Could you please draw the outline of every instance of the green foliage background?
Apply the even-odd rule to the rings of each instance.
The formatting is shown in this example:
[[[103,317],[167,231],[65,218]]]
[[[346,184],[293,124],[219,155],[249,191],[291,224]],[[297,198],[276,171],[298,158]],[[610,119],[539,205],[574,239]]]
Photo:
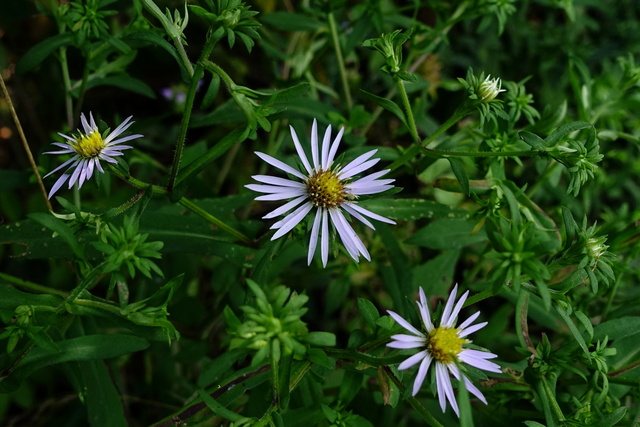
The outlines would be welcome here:
[[[639,210],[640,74],[640,5],[634,0],[298,1],[188,1],[104,1],[6,0],[0,3],[0,69],[42,176],[62,162],[44,153],[61,133],[76,129],[79,113],[93,111],[103,131],[134,115],[133,132],[145,134],[110,174],[99,175],[80,190],[60,189],[49,213],[22,145],[6,97],[0,98],[0,318],[0,419],[3,425],[233,425],[410,426],[414,425],[583,426],[637,425],[640,414]],[[257,195],[244,188],[255,174],[274,172],[252,152],[262,151],[295,165],[290,124],[305,143],[314,117],[320,126],[345,127],[344,162],[374,147],[401,191],[359,203],[399,224],[376,224],[376,230],[357,228],[373,259],[355,264],[336,240],[327,269],[317,260],[306,266],[309,224],[303,222],[286,237],[271,242],[270,223],[259,219],[277,205],[252,201]],[[455,282],[473,293],[469,301],[489,325],[473,336],[473,343],[498,355],[503,375],[468,372],[488,398],[487,406],[461,393],[462,418],[441,411],[429,380],[415,399],[409,395],[415,370],[396,370],[406,355],[384,347],[398,327],[385,313],[389,308],[418,324],[414,300],[421,285],[435,308]],[[477,88],[488,75],[502,80],[503,92],[492,102],[482,102]]]

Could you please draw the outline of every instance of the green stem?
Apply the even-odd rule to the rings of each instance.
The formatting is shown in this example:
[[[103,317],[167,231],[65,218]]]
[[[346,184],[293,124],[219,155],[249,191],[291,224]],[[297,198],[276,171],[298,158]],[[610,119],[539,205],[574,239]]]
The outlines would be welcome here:
[[[82,306],[87,307],[94,308],[109,312],[122,317],[122,313],[119,307],[114,304],[106,302],[97,301],[78,298],[74,300],[73,304]]]
[[[403,103],[407,119],[409,130],[411,134],[415,145],[421,145],[420,139],[410,103],[408,97],[404,84],[404,82],[401,78],[396,75],[394,79]]]
[[[410,146],[404,154],[390,165],[390,170],[392,171],[403,165],[414,158],[419,153],[421,149],[426,148],[429,144],[435,140],[470,112],[470,110],[460,106],[448,120],[444,123],[431,135],[420,143],[417,143]],[[450,155],[451,152],[446,152]]]
[[[183,150],[194,102],[198,82],[204,75],[204,61],[207,60],[216,44],[219,40],[224,31],[211,33],[208,38],[192,76],[190,85],[185,102],[185,106],[179,134],[174,155],[168,187],[170,192],[174,187],[179,169]]]
[[[329,12],[327,16],[331,35],[333,44],[335,49],[339,72],[348,110],[352,109],[353,104],[349,86],[347,78],[346,70],[338,36],[337,27],[333,13]]]
[[[189,73],[190,77],[193,77],[194,73],[193,67],[189,59],[182,43],[182,42],[178,36],[173,39],[174,44],[185,67]]]
[[[251,239],[210,214],[183,196],[178,202],[220,229],[225,231],[247,244],[252,243]],[[125,174],[118,169],[111,167],[111,171],[117,176],[134,187],[140,189],[145,189],[151,187],[154,194],[168,194],[169,192],[166,188],[159,186],[151,185]]]
[[[436,427],[443,427],[441,423],[434,418],[430,413],[415,397],[411,396],[406,396],[405,398],[418,413],[426,420],[429,425]],[[383,368],[385,375],[402,391],[406,390],[404,386],[400,380],[387,366]]]
[[[548,153],[541,151],[530,150],[514,151],[490,152],[472,152],[454,151],[430,149],[424,148],[422,153],[436,157],[508,157],[518,157],[522,156],[533,157],[546,157]]]
[[[251,239],[246,236],[215,217],[192,202],[184,197],[183,197],[177,202],[186,207],[196,214],[213,224],[217,227],[230,234],[247,244],[251,244]]]
[[[60,59],[62,71],[63,81],[64,86],[65,90],[65,105],[66,109],[67,123],[69,130],[73,130],[74,126],[74,121],[72,100],[71,93],[71,83],[68,66],[67,56],[66,51],[66,47],[60,47]]]
[[[28,281],[0,272],[0,279],[1,279],[13,285],[32,291],[40,293],[49,294],[53,294],[58,295],[65,298],[68,297],[68,293],[60,290],[54,289],[41,285]]]
[[[551,410],[552,410],[559,421],[564,421],[565,418],[563,414],[561,409],[558,404],[552,389],[551,388],[548,383],[546,377],[542,376],[540,380],[543,388],[545,392],[548,403],[549,402]]]

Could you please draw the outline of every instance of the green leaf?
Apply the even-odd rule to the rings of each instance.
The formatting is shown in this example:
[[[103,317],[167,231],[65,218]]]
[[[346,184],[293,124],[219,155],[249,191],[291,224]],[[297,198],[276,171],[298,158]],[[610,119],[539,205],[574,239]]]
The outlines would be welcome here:
[[[446,157],[450,164],[453,172],[461,186],[464,194],[470,195],[469,183],[469,179],[465,167],[464,169],[464,164],[461,159],[454,157]]]
[[[452,208],[446,205],[429,200],[419,199],[395,199],[391,201],[384,199],[359,200],[358,205],[391,219],[411,221],[424,218],[465,218],[469,215],[465,210]]]
[[[320,347],[332,347],[336,345],[336,339],[335,334],[328,332],[324,332],[318,331],[316,332],[310,332],[305,338],[304,336],[304,341],[312,345]]]
[[[87,361],[78,363],[79,368],[81,375],[79,376],[81,389],[79,392],[82,397],[87,408],[88,416],[88,420],[91,426],[99,427],[104,426],[127,426],[128,423],[124,415],[124,410],[122,404],[122,399],[115,386],[110,374],[105,365],[102,361]]]
[[[640,317],[636,316],[627,316],[607,321],[598,325],[594,329],[594,340],[603,340],[607,335],[610,340],[619,340],[640,333]]]
[[[526,143],[531,146],[534,150],[543,151],[545,150],[545,143],[543,139],[536,135],[527,131],[523,131],[519,133],[520,138]]]
[[[556,146],[565,136],[572,132],[583,129],[588,128],[594,126],[590,123],[586,122],[577,121],[565,124],[561,126],[549,135],[544,141],[544,145],[548,148]]]
[[[222,377],[245,352],[242,350],[237,349],[227,351],[205,365],[197,381],[197,386],[203,388],[207,387],[215,383]],[[232,327],[232,324],[227,326]]]
[[[155,31],[151,30],[145,30],[127,35],[127,39],[146,41],[163,49],[169,53],[180,67],[182,78],[185,82],[189,81],[190,76],[188,70],[184,66],[183,62],[174,46],[168,42],[159,34]]]
[[[73,233],[63,221],[58,219],[50,214],[36,212],[28,215],[28,217],[36,221],[59,235],[61,239],[65,241],[69,247],[78,258],[85,259],[84,250],[83,245],[82,247]]]
[[[592,427],[610,427],[615,425],[622,420],[625,415],[626,415],[627,409],[626,407],[621,407],[608,414],[599,420],[587,426]]]
[[[371,328],[375,330],[376,326],[376,321],[380,316],[378,311],[374,304],[370,301],[366,299],[362,298],[358,298],[357,301],[359,309],[363,317],[366,322]]]
[[[199,388],[198,394],[202,400],[213,413],[221,417],[234,422],[238,422],[245,421],[247,418],[240,415],[228,409],[216,401],[210,394],[203,390]]]
[[[582,349],[586,356],[590,361],[591,357],[588,347],[584,338],[580,332],[571,319],[569,315],[565,309],[558,303],[554,305],[558,313],[562,318],[579,345]]]
[[[360,91],[364,97],[374,102],[383,108],[389,111],[395,115],[401,120],[403,124],[408,127],[406,120],[406,116],[400,107],[394,102],[388,99],[380,97],[374,94],[361,89]]]
[[[73,33],[68,32],[50,37],[28,50],[20,59],[16,67],[16,72],[19,74],[23,74],[29,71],[38,65],[48,56],[58,49],[64,46],[70,45],[73,39]]]
[[[17,306],[24,305],[33,305],[55,307],[57,308],[63,300],[62,296],[42,294],[42,295],[23,292],[5,284],[0,284],[0,310],[14,311]]]
[[[157,98],[152,89],[143,81],[123,73],[122,74],[111,76],[94,78],[89,80],[86,86],[86,90],[99,86],[115,86],[147,97],[153,99]],[[74,93],[75,97],[79,94],[80,87]]]
[[[414,234],[413,236],[406,240],[406,243],[436,249],[455,249],[463,247],[486,240],[486,234],[483,228],[473,234],[475,225],[473,221],[462,219],[452,219],[447,218],[434,221]]]
[[[271,26],[279,30],[286,31],[317,31],[322,29],[326,26],[323,22],[316,19],[300,13],[277,12],[261,15],[260,20],[263,23]]]

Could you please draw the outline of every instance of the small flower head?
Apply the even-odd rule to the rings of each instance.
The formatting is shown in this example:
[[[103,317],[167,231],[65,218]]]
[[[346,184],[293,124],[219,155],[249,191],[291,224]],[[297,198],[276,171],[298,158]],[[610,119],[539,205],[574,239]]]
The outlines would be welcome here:
[[[116,163],[115,157],[123,155],[122,150],[134,148],[120,143],[142,137],[144,135],[136,134],[116,139],[134,123],[130,116],[112,132],[104,137],[100,133],[91,112],[88,120],[83,113],[81,119],[83,131],[78,130],[78,136],[70,136],[60,133],[58,134],[67,140],[64,144],[55,142],[51,144],[63,150],[47,152],[43,154],[72,154],[71,158],[47,174],[44,178],[67,166],[68,166],[64,173],[52,187],[48,197],[50,198],[69,179],[69,189],[77,182],[80,188],[84,182],[92,177],[94,169],[98,169],[101,173],[105,173],[99,161],[102,160],[111,163]]]
[[[301,172],[282,162],[264,153],[256,152],[259,157],[271,165],[293,176],[298,180],[262,175],[252,176],[255,180],[265,184],[249,184],[247,188],[265,194],[255,199],[272,201],[290,199],[288,203],[267,214],[262,218],[272,218],[294,210],[270,228],[277,230],[272,239],[276,239],[286,234],[314,209],[316,213],[312,224],[308,255],[308,264],[312,259],[320,239],[322,263],[327,266],[329,244],[329,221],[333,224],[345,247],[352,258],[357,261],[361,255],[370,260],[368,251],[345,217],[344,211],[374,230],[374,227],[366,217],[391,224],[395,222],[356,205],[357,196],[380,193],[392,188],[393,179],[380,179],[388,170],[377,172],[355,180],[354,177],[375,165],[380,159],[371,159],[377,150],[369,151],[344,166],[334,163],[334,159],[344,131],[342,128],[331,144],[331,125],[326,130],[321,147],[318,140],[317,123],[314,119],[311,136],[311,164],[301,145],[295,130],[291,126],[291,135],[298,154],[305,170]]]
[[[490,74],[480,85],[477,91],[477,95],[479,100],[484,103],[488,103],[495,99],[500,92],[504,92],[506,89],[501,89],[502,85],[500,79],[498,78],[491,79]]]
[[[453,289],[445,306],[439,325],[435,326],[431,319],[424,290],[420,288],[420,300],[416,302],[422,322],[422,331],[416,328],[396,313],[392,311],[388,311],[392,318],[411,334],[397,334],[392,336],[392,341],[386,346],[398,349],[419,349],[420,351],[407,359],[399,365],[398,369],[403,370],[420,363],[412,392],[414,396],[418,393],[432,364],[434,365],[437,390],[440,405],[444,413],[447,399],[458,417],[459,411],[453,390],[450,374],[459,380],[464,382],[468,391],[486,404],[486,399],[479,389],[473,385],[460,368],[464,364],[487,371],[499,373],[501,368],[496,364],[487,360],[498,356],[488,352],[466,348],[465,345],[471,342],[467,337],[472,333],[484,327],[487,322],[471,325],[479,316],[480,312],[475,313],[457,327],[455,325],[458,315],[468,296],[468,290],[456,303],[457,284]]]

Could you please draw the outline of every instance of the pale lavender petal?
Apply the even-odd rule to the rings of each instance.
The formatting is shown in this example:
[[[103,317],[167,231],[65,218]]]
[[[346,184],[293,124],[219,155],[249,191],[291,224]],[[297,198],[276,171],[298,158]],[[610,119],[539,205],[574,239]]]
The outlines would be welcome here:
[[[79,161],[80,157],[79,155],[76,155],[71,158],[63,163],[47,174],[42,178],[45,178],[56,172],[61,169],[73,162],[77,162],[70,166],[70,168],[74,166]]]
[[[93,130],[97,130],[98,128],[94,119],[94,118],[91,111],[90,114],[90,123],[91,127]]]
[[[257,181],[268,184],[275,185],[283,186],[287,187],[304,188],[306,187],[304,183],[299,182],[284,178],[277,177],[265,175],[255,175],[251,177]]]
[[[322,212],[322,218],[321,241],[321,256],[324,268],[328,261],[329,239],[328,217],[328,213],[326,209],[319,208]]]
[[[340,130],[333,142],[330,150],[325,169],[328,169],[332,164],[334,160],[335,156],[343,135],[344,133],[344,127],[340,129]]]
[[[256,155],[266,162],[275,167],[285,172],[295,176],[303,180],[306,180],[306,177],[301,173],[290,166],[266,154],[259,152],[255,152]]]
[[[99,160],[99,158],[94,158],[94,162],[97,169],[102,173],[104,173],[104,171],[101,164]]]
[[[113,164],[117,164],[117,161],[111,157],[112,156],[105,151],[103,151],[97,156],[101,159],[109,163]],[[117,155],[116,153],[116,157],[122,155],[122,153],[118,153]]]
[[[470,325],[477,319],[480,314],[480,311],[478,311],[472,315],[456,328],[462,331],[463,330]]]
[[[436,379],[439,398],[441,408],[444,412],[446,408],[446,403],[444,399],[446,397],[457,416],[459,417],[459,409],[456,401],[448,371],[446,365],[442,363],[436,363]]]
[[[313,166],[314,171],[317,171],[322,168],[318,158],[318,140],[317,125],[317,121],[315,118],[313,121],[311,135],[311,146]]]
[[[426,341],[427,340],[423,337],[413,335],[403,334],[395,334],[390,337],[390,338],[397,341],[406,342],[413,342],[411,343],[419,342],[425,345]]]
[[[284,219],[282,225],[279,229],[270,240],[274,240],[282,236],[288,232],[300,222],[306,215],[310,211],[313,206],[311,203],[306,203],[298,208]]]
[[[409,368],[426,358],[431,358],[427,350],[424,350],[420,352],[413,355],[402,362],[398,367],[399,370],[404,370]]]
[[[106,137],[105,142],[107,144],[108,144],[115,138],[125,131],[135,122],[131,121],[132,117],[133,116],[129,116],[115,129]]]
[[[74,171],[71,176],[69,181],[68,188],[71,188],[75,183],[79,177],[82,171],[85,161],[85,159],[81,159],[78,164],[75,168]]]
[[[349,232],[345,227],[342,221],[343,217],[337,215],[337,211],[332,209],[328,211],[332,221],[337,231],[340,238],[351,257],[358,263],[359,257],[359,252],[353,241]]]
[[[360,173],[370,168],[379,162],[381,160],[378,158],[376,158],[365,162],[358,166],[352,168],[347,172],[340,171],[339,175],[340,179],[347,179]]]
[[[259,196],[254,199],[260,201],[272,201],[283,200],[292,198],[296,198],[301,196],[301,191],[295,190],[291,190],[287,192],[284,191],[280,193],[268,194]]]
[[[113,147],[127,141],[143,137],[145,135],[139,134],[133,134],[135,135],[131,135],[108,142],[105,139],[105,145],[108,146]],[[117,148],[122,149],[126,149],[122,147],[124,146],[120,146]],[[126,147],[128,148],[132,148],[134,147],[128,146]]]
[[[69,177],[69,175],[65,173],[65,174],[61,175],[59,178],[52,187],[49,193],[48,198],[48,199],[52,199],[51,198],[66,181]]]
[[[350,240],[354,247],[356,251],[356,255],[355,260],[358,261],[358,253],[362,254],[369,262],[371,260],[370,256],[367,250],[362,241],[357,234],[346,220],[343,214],[340,210],[330,210],[331,215],[335,225],[335,218],[337,218],[339,225],[336,227],[343,242],[345,241],[345,238]]]
[[[327,170],[329,167],[328,161],[330,145],[331,132],[332,128],[330,124],[326,129],[323,140],[321,150],[322,151],[321,156],[321,166],[323,170]]]
[[[387,344],[387,347],[391,348],[400,349],[405,349],[424,348],[425,342],[424,344],[424,340],[421,341],[423,342],[409,342],[397,341],[393,341]]]
[[[377,182],[365,187],[355,188],[350,184],[345,187],[353,194],[357,196],[362,195],[377,194],[394,188],[394,185],[378,185]]]
[[[381,171],[370,174],[360,178],[354,182],[368,182],[373,181],[383,176],[390,171],[390,169],[386,169]],[[395,179],[391,180],[395,182]]]
[[[426,330],[430,333],[434,328],[427,305],[426,299],[423,288],[419,288],[420,297],[420,301],[417,301],[417,303],[422,320]]]
[[[76,143],[77,141],[76,139],[70,136],[60,133],[57,134],[59,135],[72,142],[72,143]]]
[[[498,373],[502,372],[499,365],[496,364],[485,359],[495,358],[498,356],[492,353],[468,349],[463,349],[458,355],[459,360],[469,365],[486,371]]]
[[[375,230],[375,228],[371,222],[369,221],[357,212],[353,207],[346,203],[342,204],[342,208],[348,212],[351,215],[362,222],[364,224],[370,228]]]
[[[448,365],[449,370],[453,374],[456,379],[460,381],[461,377],[468,391],[473,394],[478,398],[484,403],[487,404],[486,398],[484,396],[474,384],[463,374],[461,374],[460,370],[454,365]]]
[[[413,385],[412,395],[415,396],[418,392],[422,385],[426,377],[429,368],[432,361],[432,357],[427,353],[421,363],[419,367],[417,375]]]
[[[466,291],[460,298],[455,306],[448,319],[443,318],[443,325],[449,327],[453,327],[460,311],[469,294],[469,291]]]
[[[81,113],[81,122],[84,129],[84,134],[88,135],[94,131],[94,128],[91,127],[87,121],[86,117],[85,117],[84,113]]]
[[[383,222],[391,224],[396,224],[395,221],[391,220],[379,215],[372,212],[354,203],[350,202],[347,202],[342,205],[345,206],[349,206],[360,213],[373,219]]]
[[[303,164],[309,176],[312,174],[312,169],[310,165],[306,155],[301,145],[294,128],[290,124],[290,131],[297,153]]]
[[[309,244],[308,257],[308,266],[311,262],[316,249],[322,213],[321,215],[321,208],[318,208],[315,216],[311,232]]]
[[[489,323],[487,322],[483,322],[478,324],[470,326],[463,330],[462,331],[459,327],[458,329],[459,331],[458,335],[461,339],[481,329]]]
[[[342,179],[345,179],[354,175],[365,169],[360,170],[360,168],[363,164],[367,164],[367,160],[373,156],[378,150],[372,150],[361,155],[347,164],[340,172],[339,174]],[[354,173],[352,171],[357,169],[359,171]],[[375,159],[377,163],[380,159]]]
[[[278,208],[272,211],[263,217],[263,219],[270,219],[285,213],[292,209],[298,205],[302,202],[307,199],[307,195],[302,195],[292,200]]]
[[[64,149],[66,150],[55,151],[43,152],[43,154],[50,154],[57,155],[66,154],[75,153],[75,150],[73,149]]]
[[[371,188],[380,187],[389,187],[391,183],[395,181],[394,179],[374,180],[364,180],[360,179],[355,181],[348,184],[347,187],[356,190],[366,190]]]
[[[450,294],[441,317],[440,326],[447,326],[447,323],[454,305],[457,292],[457,284],[456,284]]]
[[[296,188],[281,186],[274,185],[254,184],[249,184],[244,186],[253,191],[263,193],[272,193],[295,192],[301,195],[304,191],[304,186]]]
[[[426,338],[424,334],[419,331],[403,318],[399,315],[391,310],[387,310],[388,314],[401,326],[410,332],[416,335],[421,337]]]

